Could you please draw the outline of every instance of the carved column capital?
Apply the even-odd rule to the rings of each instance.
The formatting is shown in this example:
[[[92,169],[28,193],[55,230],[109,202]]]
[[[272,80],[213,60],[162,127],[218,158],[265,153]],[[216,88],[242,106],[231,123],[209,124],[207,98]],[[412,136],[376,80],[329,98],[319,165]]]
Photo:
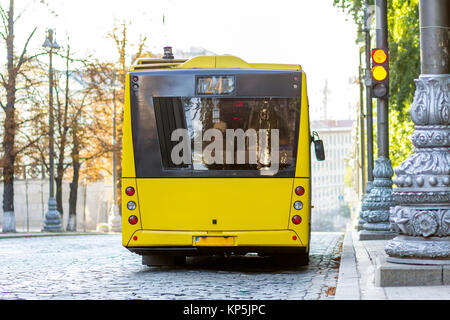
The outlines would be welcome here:
[[[450,80],[448,74],[441,74],[439,75],[420,75],[419,79],[415,80],[416,86],[415,94],[410,113],[412,121],[417,125],[420,126],[449,125],[450,116],[449,103],[450,99],[449,94]]]

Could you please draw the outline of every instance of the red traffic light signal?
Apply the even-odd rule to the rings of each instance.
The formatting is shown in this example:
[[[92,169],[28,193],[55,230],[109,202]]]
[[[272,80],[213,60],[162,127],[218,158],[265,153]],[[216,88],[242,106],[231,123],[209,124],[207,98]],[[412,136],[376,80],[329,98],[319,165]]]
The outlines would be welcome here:
[[[372,93],[374,97],[379,98],[384,98],[388,96],[389,92],[389,67],[388,50],[385,48],[377,48],[372,50],[372,67],[371,71],[372,79]]]

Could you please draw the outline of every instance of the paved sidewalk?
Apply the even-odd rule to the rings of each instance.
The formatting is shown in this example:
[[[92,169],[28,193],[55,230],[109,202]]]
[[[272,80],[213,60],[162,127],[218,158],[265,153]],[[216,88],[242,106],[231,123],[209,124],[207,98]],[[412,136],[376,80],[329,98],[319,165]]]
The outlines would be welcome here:
[[[358,237],[358,232],[352,228],[349,228],[345,235],[337,288],[336,291],[335,300],[450,300],[450,285],[432,286],[384,287],[379,287],[375,286],[375,277],[378,259],[383,258],[387,256],[384,250],[386,244],[388,240],[370,240],[360,241]]]
[[[5,238],[21,238],[42,237],[63,236],[74,236],[81,235],[79,236],[88,235],[96,235],[115,234],[119,234],[116,232],[99,232],[91,231],[89,232],[28,232],[6,233],[1,233],[0,231],[0,239]]]

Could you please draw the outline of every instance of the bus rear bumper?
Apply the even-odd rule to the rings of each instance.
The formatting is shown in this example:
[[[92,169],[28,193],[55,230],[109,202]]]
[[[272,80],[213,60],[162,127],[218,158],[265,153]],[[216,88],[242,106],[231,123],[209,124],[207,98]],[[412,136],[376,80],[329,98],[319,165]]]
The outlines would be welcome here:
[[[307,253],[308,241],[307,234],[303,242],[298,234],[292,230],[251,231],[219,232],[169,231],[138,230],[127,240],[124,235],[123,245],[132,252],[143,255],[148,254],[168,253],[169,254],[182,254],[190,256],[223,252],[231,252],[237,254],[253,253],[253,252],[265,254],[280,253]]]
[[[224,253],[242,255],[250,253],[257,253],[260,255],[285,254],[307,254],[307,247],[260,247],[262,246],[254,247],[240,247],[127,247],[128,250],[139,255],[150,255],[152,254],[157,255],[161,254],[166,255],[173,255],[196,256],[219,254]]]

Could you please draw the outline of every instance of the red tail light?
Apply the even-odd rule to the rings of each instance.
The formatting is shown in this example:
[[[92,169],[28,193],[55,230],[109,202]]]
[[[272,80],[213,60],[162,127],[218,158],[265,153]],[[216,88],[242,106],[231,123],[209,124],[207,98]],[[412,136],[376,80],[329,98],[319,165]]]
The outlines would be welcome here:
[[[300,186],[296,188],[295,193],[299,196],[300,196],[304,195],[305,191],[306,190],[302,187]]]
[[[133,196],[135,193],[135,189],[132,187],[127,187],[125,192],[127,192],[125,193],[129,196]]]
[[[297,215],[292,218],[292,221],[295,225],[299,225],[302,221],[301,217]]]
[[[136,216],[132,215],[133,216],[130,216],[128,220],[131,225],[136,225],[138,222],[138,218]]]

